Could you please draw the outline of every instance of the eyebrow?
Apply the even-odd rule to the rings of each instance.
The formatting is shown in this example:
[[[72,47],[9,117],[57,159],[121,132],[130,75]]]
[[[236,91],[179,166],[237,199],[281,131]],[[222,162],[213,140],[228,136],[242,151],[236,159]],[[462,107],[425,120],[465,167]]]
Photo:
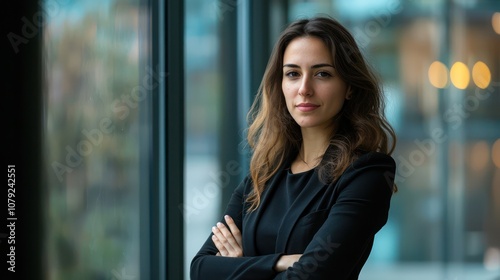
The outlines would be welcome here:
[[[312,69],[324,67],[329,67],[336,68],[333,65],[325,63],[321,63],[323,64],[318,64],[311,66]],[[284,63],[283,68],[286,67],[295,68],[299,68],[301,67],[295,64],[285,64]]]

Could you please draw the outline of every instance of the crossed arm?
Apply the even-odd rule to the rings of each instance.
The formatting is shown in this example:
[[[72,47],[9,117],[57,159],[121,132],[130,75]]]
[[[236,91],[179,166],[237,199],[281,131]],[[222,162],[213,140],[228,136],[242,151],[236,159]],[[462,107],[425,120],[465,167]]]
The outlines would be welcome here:
[[[230,257],[242,257],[243,255],[242,240],[241,233],[234,221],[228,214],[224,218],[229,228],[229,229],[222,223],[218,222],[216,226],[212,227],[213,234],[212,239],[215,245],[219,251],[215,256]],[[275,272],[280,272],[284,271],[289,267],[293,266],[294,263],[298,261],[302,254],[295,254],[291,255],[281,255],[274,267]]]

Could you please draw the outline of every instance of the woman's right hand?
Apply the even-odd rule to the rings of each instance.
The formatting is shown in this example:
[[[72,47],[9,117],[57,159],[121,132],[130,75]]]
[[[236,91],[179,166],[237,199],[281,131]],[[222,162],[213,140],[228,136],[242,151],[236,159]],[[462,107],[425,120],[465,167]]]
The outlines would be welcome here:
[[[227,215],[224,217],[226,222],[229,227],[229,229],[222,223],[217,223],[217,226],[214,226],[212,229],[213,234],[212,239],[219,252],[215,255],[219,256],[232,257],[243,257],[243,251],[241,231],[239,230],[234,221],[230,216]]]
[[[291,255],[282,255],[278,260],[274,268],[276,270],[274,271],[280,272],[285,271],[289,267],[293,266],[293,264],[299,260],[302,255],[303,254],[295,254]]]

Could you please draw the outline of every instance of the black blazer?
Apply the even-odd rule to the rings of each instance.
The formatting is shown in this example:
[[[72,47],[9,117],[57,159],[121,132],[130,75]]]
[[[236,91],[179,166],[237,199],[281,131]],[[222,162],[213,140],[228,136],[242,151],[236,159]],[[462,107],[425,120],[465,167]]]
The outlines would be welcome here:
[[[242,233],[243,257],[235,258],[215,256],[218,251],[211,238],[212,233],[191,262],[191,279],[247,279],[251,280],[270,279],[325,279],[346,280],[357,279],[361,269],[366,261],[371,250],[375,235],[387,221],[395,171],[395,162],[389,155],[371,152],[361,156],[336,180],[329,184],[321,183],[318,176],[313,177],[284,217],[276,217],[279,228],[274,254],[264,255],[256,255],[256,247],[255,230],[262,213],[270,207],[280,207],[269,202],[269,194],[278,183],[277,175],[269,180],[261,198],[261,205],[253,212],[246,211],[249,205],[245,200],[252,190],[251,178],[247,177],[235,190],[224,214],[230,215]],[[278,273],[272,268],[282,254],[303,254],[299,261],[285,271]],[[276,174],[281,174],[283,168]],[[222,217],[221,222],[225,223]]]

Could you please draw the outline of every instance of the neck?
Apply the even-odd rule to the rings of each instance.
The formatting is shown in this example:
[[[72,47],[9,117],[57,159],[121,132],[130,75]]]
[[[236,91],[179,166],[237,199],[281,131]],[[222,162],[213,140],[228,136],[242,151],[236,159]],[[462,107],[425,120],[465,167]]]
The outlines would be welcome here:
[[[302,143],[299,155],[304,162],[308,165],[314,164],[315,165],[319,163],[319,158],[321,158],[325,152],[328,147],[331,135],[328,130],[322,129],[311,129],[302,129]]]

